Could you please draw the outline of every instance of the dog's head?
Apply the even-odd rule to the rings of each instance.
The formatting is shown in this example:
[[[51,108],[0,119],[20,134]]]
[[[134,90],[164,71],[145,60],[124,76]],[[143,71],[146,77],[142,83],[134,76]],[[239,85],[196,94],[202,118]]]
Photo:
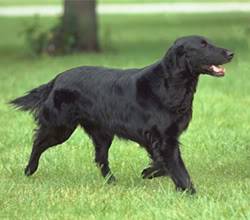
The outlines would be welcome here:
[[[178,68],[182,70],[185,69],[189,72],[196,75],[201,74],[207,74],[219,77],[224,76],[225,72],[225,68],[220,66],[231,61],[234,54],[230,50],[218,47],[214,45],[207,39],[201,36],[189,36],[187,37],[183,37],[176,40],[174,44],[169,50],[165,58],[167,63],[174,64]]]

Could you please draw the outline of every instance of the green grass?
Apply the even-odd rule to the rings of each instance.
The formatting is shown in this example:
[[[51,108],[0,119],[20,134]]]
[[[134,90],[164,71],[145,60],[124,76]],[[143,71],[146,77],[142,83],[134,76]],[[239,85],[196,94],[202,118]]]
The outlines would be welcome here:
[[[202,0],[204,1],[196,0],[192,0],[194,1],[188,0],[145,0],[97,0],[98,3],[160,3],[165,2],[169,3],[184,2],[211,2],[215,3],[220,2],[226,2],[224,3],[231,2],[249,2],[249,0],[242,0],[238,1],[234,0]],[[43,5],[60,4],[64,1],[60,0],[0,0],[0,6],[23,5]]]
[[[249,52],[250,41],[246,31],[249,27],[250,15],[244,14],[190,15],[112,16],[103,16],[100,20],[101,27],[100,34],[105,52],[98,54],[82,54],[52,58],[45,56],[37,59],[29,57],[27,48],[23,43],[22,29],[32,20],[27,18],[1,18],[0,65],[0,89],[1,93],[0,108],[0,219],[130,219],[250,219],[250,129],[249,62],[250,56]],[[186,34],[199,34],[206,35],[219,45],[233,49],[236,54],[234,61],[226,66],[228,71],[225,77],[220,79],[207,76],[201,76],[194,103],[194,117],[187,132],[181,137],[183,156],[198,192],[193,196],[177,193],[169,178],[161,178],[148,181],[141,179],[140,173],[147,165],[149,161],[145,151],[138,147],[136,143],[116,139],[112,145],[110,153],[110,161],[111,167],[118,180],[117,185],[106,185],[93,162],[93,147],[88,137],[78,128],[69,141],[62,145],[49,150],[42,156],[39,169],[34,176],[27,178],[22,174],[30,153],[32,141],[32,131],[35,125],[30,115],[15,111],[5,104],[9,100],[42,83],[46,82],[65,69],[80,65],[101,65],[127,68],[148,65],[163,55],[170,44],[178,37]],[[51,18],[42,18],[44,25],[50,27],[56,20]]]

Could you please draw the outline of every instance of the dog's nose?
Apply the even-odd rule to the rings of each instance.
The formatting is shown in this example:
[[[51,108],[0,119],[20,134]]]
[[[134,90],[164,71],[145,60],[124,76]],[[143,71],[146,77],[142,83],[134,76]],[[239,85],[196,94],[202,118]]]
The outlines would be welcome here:
[[[232,51],[226,50],[226,56],[230,59],[232,59],[234,55],[234,53]]]

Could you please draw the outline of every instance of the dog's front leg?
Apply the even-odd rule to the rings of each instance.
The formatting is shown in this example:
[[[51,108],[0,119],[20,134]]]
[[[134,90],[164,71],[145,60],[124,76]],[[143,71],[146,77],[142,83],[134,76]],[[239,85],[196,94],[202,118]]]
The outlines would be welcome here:
[[[179,141],[174,138],[168,138],[162,143],[160,151],[162,156],[164,159],[164,164],[165,164],[168,171],[169,175],[175,184],[177,190],[186,190],[192,194],[196,192],[194,188],[187,170],[182,159],[179,147],[178,142]]]
[[[149,179],[160,176],[164,176],[169,175],[175,184],[177,189],[186,190],[193,194],[195,190],[191,181],[190,177],[181,157],[178,142],[179,141],[173,138],[169,138],[162,141],[158,140],[152,141],[151,150],[151,156],[153,160],[153,166],[150,167],[143,170],[142,174],[144,178],[149,178]]]

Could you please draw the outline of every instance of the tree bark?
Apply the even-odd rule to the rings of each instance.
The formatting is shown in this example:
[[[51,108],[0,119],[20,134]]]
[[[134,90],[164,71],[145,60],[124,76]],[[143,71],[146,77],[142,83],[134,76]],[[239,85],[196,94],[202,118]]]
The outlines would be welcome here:
[[[64,0],[64,9],[63,24],[63,28],[64,32],[68,35],[73,35],[75,40],[74,45],[75,49],[81,51],[98,51],[99,49],[97,27],[96,4],[96,0]]]

